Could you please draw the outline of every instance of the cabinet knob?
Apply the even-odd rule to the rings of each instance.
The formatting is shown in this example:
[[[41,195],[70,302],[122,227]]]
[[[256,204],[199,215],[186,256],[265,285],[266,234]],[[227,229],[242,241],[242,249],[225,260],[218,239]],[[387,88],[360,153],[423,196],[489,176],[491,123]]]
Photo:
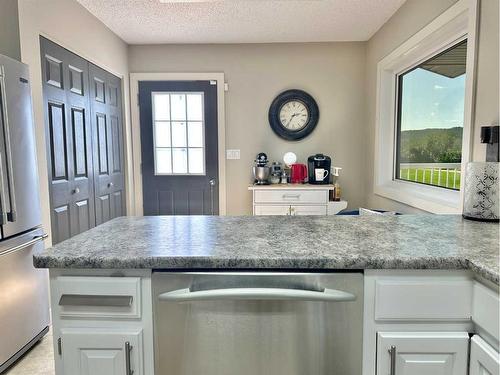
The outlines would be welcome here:
[[[80,189],[77,187],[72,190],[72,194],[76,194],[80,193]]]
[[[108,188],[111,188],[115,185],[111,182],[109,182],[107,185]]]

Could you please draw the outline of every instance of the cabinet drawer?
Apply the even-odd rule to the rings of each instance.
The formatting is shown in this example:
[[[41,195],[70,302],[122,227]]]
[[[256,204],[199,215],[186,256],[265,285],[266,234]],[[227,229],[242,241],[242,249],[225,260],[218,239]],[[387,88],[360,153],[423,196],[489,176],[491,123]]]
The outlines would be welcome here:
[[[291,208],[291,215],[301,216],[310,215],[314,216],[316,215],[320,216],[321,215],[327,215],[327,206],[323,205],[318,205],[314,206],[310,205],[292,205]]]
[[[375,319],[380,321],[387,320],[411,320],[415,321],[424,320],[469,320],[471,315],[472,287],[471,281],[465,278],[461,279],[441,281],[437,278],[421,277],[407,280],[378,279],[375,283]]]
[[[499,340],[499,320],[500,314],[499,310],[500,302],[498,292],[494,291],[478,282],[474,282],[473,291],[473,307],[472,316],[473,322],[485,330],[497,340]]]
[[[55,289],[56,293],[53,297],[53,305],[58,306],[59,318],[122,318],[137,319],[141,317],[141,281],[139,277],[79,277],[59,276],[55,281]]]
[[[316,190],[312,191],[296,190],[254,190],[254,203],[284,203],[295,204],[299,203],[304,204],[326,204],[328,200],[328,190]]]
[[[255,205],[254,208],[254,215],[259,216],[277,216],[290,215],[290,205]]]

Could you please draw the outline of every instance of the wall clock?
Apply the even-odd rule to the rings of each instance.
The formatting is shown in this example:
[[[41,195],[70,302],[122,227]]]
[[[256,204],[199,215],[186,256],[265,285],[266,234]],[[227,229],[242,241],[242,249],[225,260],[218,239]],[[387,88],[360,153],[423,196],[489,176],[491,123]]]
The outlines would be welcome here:
[[[313,131],[317,124],[319,119],[319,109],[317,104],[313,97],[307,93],[301,90],[294,89],[285,91],[278,95],[271,104],[268,115],[270,126],[275,133],[282,138],[288,140],[299,140],[304,138],[309,135]]]

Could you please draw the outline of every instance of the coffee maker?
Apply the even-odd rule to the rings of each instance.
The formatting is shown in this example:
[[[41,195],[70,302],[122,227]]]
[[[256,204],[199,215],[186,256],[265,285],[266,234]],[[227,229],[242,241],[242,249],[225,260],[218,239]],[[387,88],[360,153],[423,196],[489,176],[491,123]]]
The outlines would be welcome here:
[[[309,157],[308,160],[308,182],[311,184],[328,184],[330,179],[329,176],[331,165],[331,157],[321,154],[317,154]]]

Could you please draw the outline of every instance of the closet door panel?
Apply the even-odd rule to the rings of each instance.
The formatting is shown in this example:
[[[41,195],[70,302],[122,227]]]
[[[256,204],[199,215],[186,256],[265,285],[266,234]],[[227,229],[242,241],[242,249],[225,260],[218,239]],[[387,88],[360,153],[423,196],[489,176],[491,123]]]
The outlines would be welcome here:
[[[91,99],[92,117],[95,121],[94,126],[94,167],[97,172],[95,176],[96,216],[96,223],[100,224],[114,218],[125,214],[123,159],[123,142],[121,96],[121,80],[96,66],[90,64]]]
[[[41,50],[43,86],[45,111],[46,135],[52,230],[52,240],[53,244],[60,242],[83,231],[95,226],[94,204],[82,205],[82,202],[94,202],[92,148],[89,102],[88,62],[67,50],[41,36],[40,40]],[[86,213],[82,219],[82,206]]]

